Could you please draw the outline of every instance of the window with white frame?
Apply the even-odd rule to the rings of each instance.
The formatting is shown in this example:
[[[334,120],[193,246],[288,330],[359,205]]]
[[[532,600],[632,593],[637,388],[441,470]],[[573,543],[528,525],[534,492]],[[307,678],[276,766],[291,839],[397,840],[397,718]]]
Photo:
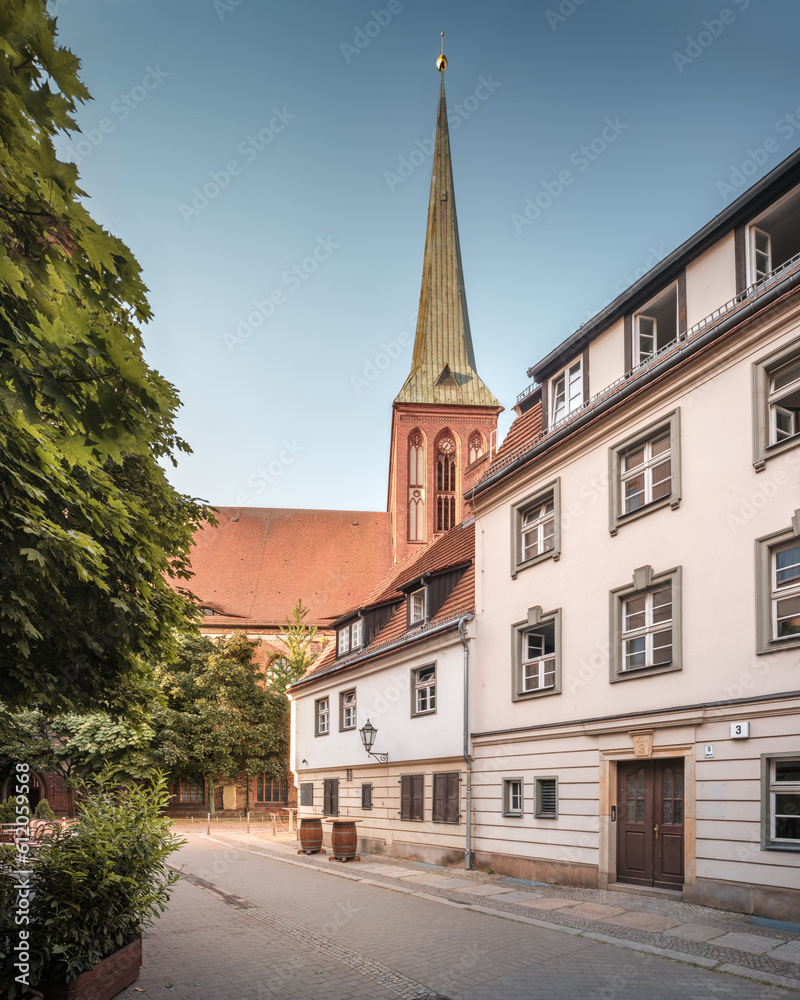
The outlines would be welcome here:
[[[551,425],[556,423],[581,406],[584,401],[583,384],[583,369],[582,358],[566,368],[551,380],[551,394],[550,421]]]
[[[339,629],[337,633],[337,656],[342,656],[353,650],[359,648],[363,643],[363,620],[359,619],[354,622]]]
[[[800,851],[800,753],[762,756],[762,846],[768,849]]]
[[[523,778],[511,778],[503,780],[503,816],[520,817],[523,815]]]
[[[747,263],[747,284],[753,284],[764,279],[800,252],[800,187],[797,187],[762,213],[749,225]]]
[[[613,631],[612,639],[611,680],[619,680],[629,677],[680,669],[680,632],[681,573],[679,568],[656,576],[649,565],[635,571],[633,585],[613,591],[611,596]]]
[[[517,701],[539,696],[561,693],[560,646],[561,610],[543,613],[540,605],[529,609],[527,619],[512,626],[513,656],[513,677],[512,700]]]
[[[434,713],[436,709],[436,665],[429,665],[412,671],[412,715],[416,716]]]
[[[356,725],[356,691],[353,689],[348,691],[340,693],[340,730],[346,730],[355,729]]]
[[[425,621],[425,589],[424,587],[412,592],[409,596],[409,624],[412,625]]]
[[[757,653],[764,653],[800,647],[800,509],[794,513],[791,527],[756,541],[757,565]]]
[[[800,340],[794,340],[753,365],[753,460],[756,471],[763,471],[767,460],[784,451],[800,445]]]
[[[329,698],[326,697],[315,700],[315,736],[328,735],[330,727],[330,721]]]
[[[543,487],[536,493],[513,505],[511,509],[511,573],[514,578],[517,572],[547,558],[558,560],[560,553],[560,481],[556,480]]]
[[[678,291],[677,284],[673,284],[651,300],[633,316],[633,341],[632,362],[634,367],[647,361],[678,337],[679,332],[678,317]]]
[[[681,503],[679,410],[676,409],[653,424],[641,429],[634,435],[609,449],[609,530],[613,535],[625,523],[668,505],[675,510]]]

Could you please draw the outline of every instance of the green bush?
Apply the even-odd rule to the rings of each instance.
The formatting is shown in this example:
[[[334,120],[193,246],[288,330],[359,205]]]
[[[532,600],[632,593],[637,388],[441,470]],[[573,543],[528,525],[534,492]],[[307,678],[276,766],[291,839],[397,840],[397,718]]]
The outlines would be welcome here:
[[[45,797],[38,802],[34,812],[35,819],[36,818],[48,821],[54,821],[56,818],[55,814]]]
[[[18,816],[18,801],[16,796],[9,796],[9,798],[0,803],[0,823],[16,823]],[[27,799],[23,796],[18,797],[27,805]]]
[[[185,842],[172,834],[169,820],[160,814],[170,801],[166,778],[159,774],[152,784],[117,786],[114,772],[107,772],[91,791],[86,790],[78,808],[78,822],[66,831],[58,830],[30,863],[30,986],[46,979],[72,980],[127,943],[163,912],[178,874],[168,867],[167,857]],[[0,997],[13,999],[19,991],[7,952],[17,938],[11,913],[0,917]]]

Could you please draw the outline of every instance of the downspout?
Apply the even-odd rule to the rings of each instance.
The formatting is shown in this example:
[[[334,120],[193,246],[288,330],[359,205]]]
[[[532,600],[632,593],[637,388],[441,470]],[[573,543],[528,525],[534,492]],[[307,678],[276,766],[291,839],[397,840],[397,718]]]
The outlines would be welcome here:
[[[464,691],[463,704],[464,708],[463,731],[463,755],[466,767],[466,832],[465,855],[465,869],[470,871],[472,867],[471,794],[472,773],[469,740],[469,647],[464,631],[464,626],[467,621],[474,619],[474,614],[470,614],[461,617],[458,622],[458,630],[464,653]]]

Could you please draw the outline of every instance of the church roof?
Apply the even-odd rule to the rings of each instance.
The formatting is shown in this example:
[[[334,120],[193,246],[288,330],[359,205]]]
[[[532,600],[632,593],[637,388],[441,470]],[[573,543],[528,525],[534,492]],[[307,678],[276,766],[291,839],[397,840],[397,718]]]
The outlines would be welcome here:
[[[217,509],[218,527],[206,524],[195,534],[191,560],[194,576],[186,585],[198,599],[200,607],[213,612],[203,619],[203,626],[281,626],[299,598],[310,611],[305,624],[324,626],[344,609],[357,603],[384,575],[392,563],[389,513],[381,512],[314,510],[275,508],[223,507]]]
[[[466,301],[456,215],[444,82],[442,71],[421,291],[411,372],[394,403],[418,403],[502,407],[477,375]]]

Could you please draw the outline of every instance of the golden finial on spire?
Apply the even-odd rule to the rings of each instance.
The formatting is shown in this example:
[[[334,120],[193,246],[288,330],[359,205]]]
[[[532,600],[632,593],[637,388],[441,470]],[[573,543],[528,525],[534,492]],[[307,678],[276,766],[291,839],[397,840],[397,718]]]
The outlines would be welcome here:
[[[444,32],[441,33],[442,43],[442,51],[440,56],[437,60],[437,68],[440,72],[444,72],[447,67],[447,60],[444,54],[443,47]]]

